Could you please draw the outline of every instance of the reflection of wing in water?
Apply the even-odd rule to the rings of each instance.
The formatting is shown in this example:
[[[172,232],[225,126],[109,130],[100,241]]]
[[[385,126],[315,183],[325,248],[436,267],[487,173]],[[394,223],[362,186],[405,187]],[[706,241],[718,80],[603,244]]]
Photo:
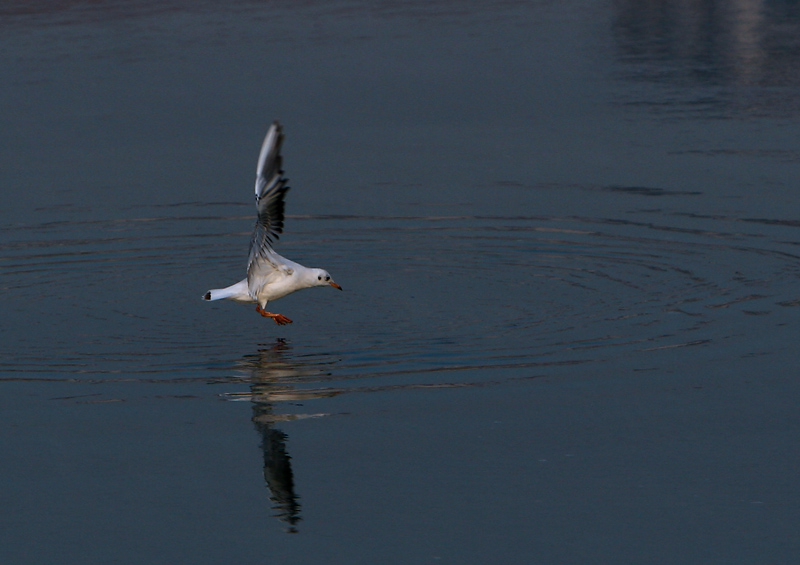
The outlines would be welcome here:
[[[261,447],[263,451],[264,464],[263,471],[266,484],[271,494],[270,499],[273,503],[273,508],[276,512],[275,516],[281,520],[289,524],[289,532],[296,533],[297,530],[295,526],[300,520],[298,498],[294,490],[294,482],[290,459],[286,449],[286,443],[287,436],[282,431],[272,428],[270,424],[261,423],[254,418],[256,428],[262,437]],[[258,416],[259,406],[254,405],[254,413]]]
[[[263,470],[265,481],[269,490],[275,516],[289,525],[288,532],[297,533],[296,525],[300,520],[300,506],[294,487],[294,480],[290,457],[286,448],[287,434],[273,427],[277,422],[293,419],[298,416],[274,414],[274,403],[294,399],[293,384],[309,379],[317,379],[326,372],[319,366],[326,364],[320,361],[303,363],[287,357],[285,353],[291,349],[285,340],[280,340],[259,350],[257,354],[245,356],[238,364],[240,370],[251,384],[249,398],[253,404],[253,422],[261,438],[264,465]]]

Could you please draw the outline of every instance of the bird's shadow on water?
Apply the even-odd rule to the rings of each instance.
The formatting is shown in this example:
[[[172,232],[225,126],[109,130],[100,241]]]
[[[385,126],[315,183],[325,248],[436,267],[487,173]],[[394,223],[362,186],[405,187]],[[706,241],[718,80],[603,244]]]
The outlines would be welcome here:
[[[298,401],[336,395],[336,392],[305,392],[296,389],[295,385],[303,381],[316,380],[327,373],[325,366],[333,362],[327,359],[302,360],[290,355],[291,347],[285,339],[278,339],[273,343],[260,346],[257,353],[245,355],[236,365],[241,377],[250,383],[250,391],[246,393],[234,393],[222,395],[230,400],[250,400],[252,404],[252,421],[261,439],[260,447],[263,453],[263,475],[270,494],[274,516],[286,524],[288,533],[298,533],[297,525],[301,520],[299,497],[296,492],[291,460],[287,446],[288,435],[276,427],[278,423],[304,418],[324,416],[326,414],[291,414],[279,413],[276,409],[277,405],[297,404]]]

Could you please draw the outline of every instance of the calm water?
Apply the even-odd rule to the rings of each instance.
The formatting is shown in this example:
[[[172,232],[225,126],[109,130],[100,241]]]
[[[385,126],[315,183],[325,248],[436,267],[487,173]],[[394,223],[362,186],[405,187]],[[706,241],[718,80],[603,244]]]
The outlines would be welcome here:
[[[3,479],[0,550],[2,563],[787,563],[800,558],[796,447],[800,436],[797,323],[800,312],[800,129],[800,7],[790,1],[544,1],[463,3],[239,2],[223,9],[211,2],[5,3],[1,9],[0,155],[0,281],[4,316],[0,330],[0,475]],[[273,304],[295,324],[280,328],[242,304],[200,301],[203,292],[243,277],[254,212],[251,193],[258,148],[273,118],[285,125],[284,165],[292,184],[280,253],[307,265],[327,268],[346,291],[306,290]]]

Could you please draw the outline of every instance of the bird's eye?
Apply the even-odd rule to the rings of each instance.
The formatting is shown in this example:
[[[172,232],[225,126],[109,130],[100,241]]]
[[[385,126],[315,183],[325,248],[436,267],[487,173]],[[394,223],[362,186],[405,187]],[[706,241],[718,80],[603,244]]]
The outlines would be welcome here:
[[[331,280],[330,279],[330,276],[326,276],[325,279],[327,281]]]

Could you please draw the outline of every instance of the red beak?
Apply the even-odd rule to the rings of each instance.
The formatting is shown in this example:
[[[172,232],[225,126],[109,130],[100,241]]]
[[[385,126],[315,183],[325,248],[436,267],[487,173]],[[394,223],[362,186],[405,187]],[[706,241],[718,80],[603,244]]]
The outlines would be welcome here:
[[[330,282],[329,285],[339,290],[342,290],[341,286],[334,282]]]

